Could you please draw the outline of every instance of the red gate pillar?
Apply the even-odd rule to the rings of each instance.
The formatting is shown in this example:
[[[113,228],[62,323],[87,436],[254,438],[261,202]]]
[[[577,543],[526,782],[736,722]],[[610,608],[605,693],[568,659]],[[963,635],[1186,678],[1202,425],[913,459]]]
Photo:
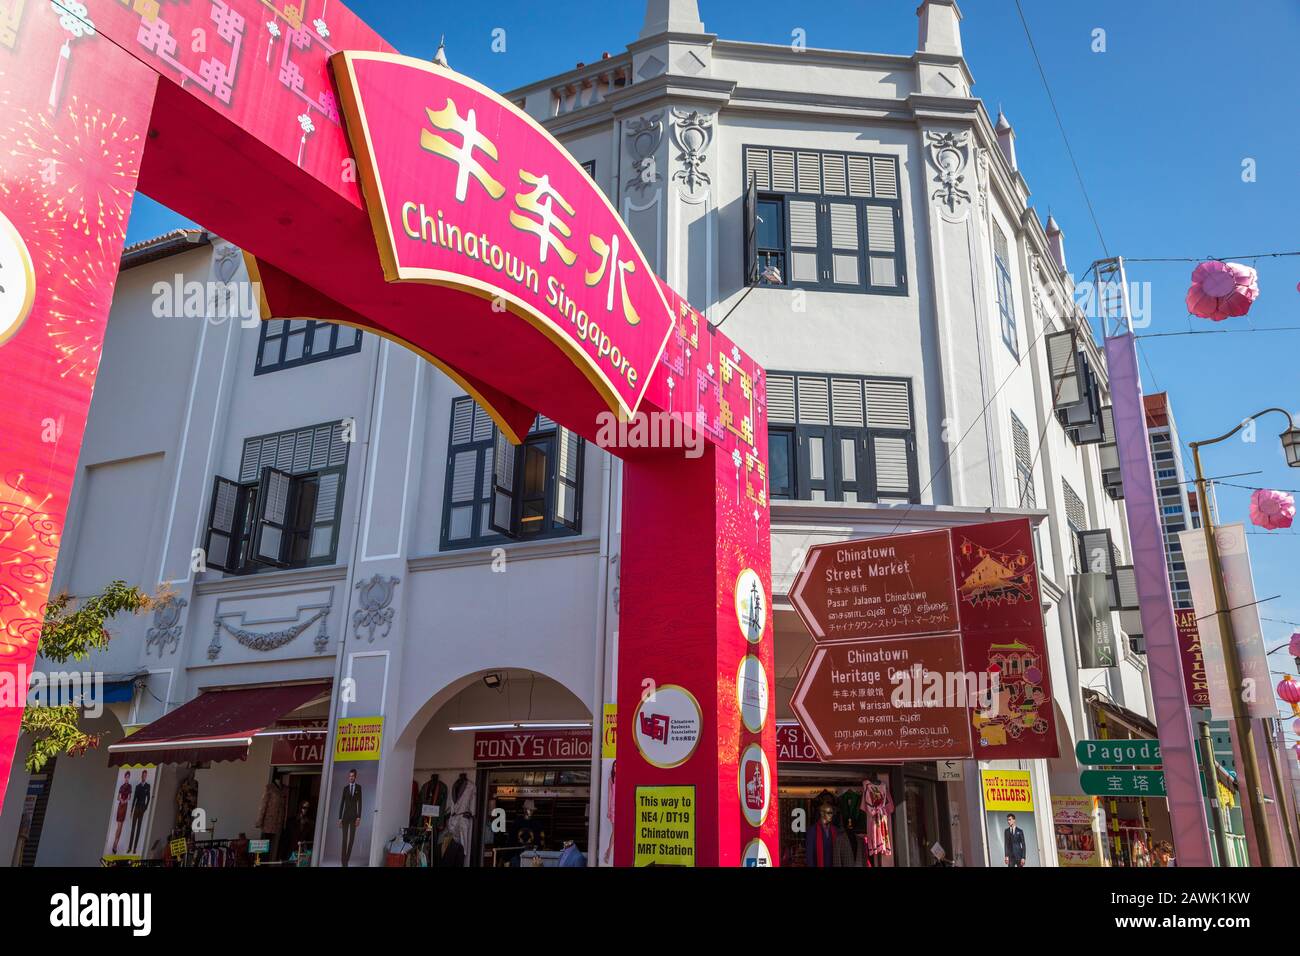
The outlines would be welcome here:
[[[721,446],[706,441],[699,458],[684,458],[680,450],[630,458],[625,463],[617,689],[619,717],[615,796],[615,862],[619,865],[775,865],[777,855],[776,779],[769,514],[750,497],[752,471]]]

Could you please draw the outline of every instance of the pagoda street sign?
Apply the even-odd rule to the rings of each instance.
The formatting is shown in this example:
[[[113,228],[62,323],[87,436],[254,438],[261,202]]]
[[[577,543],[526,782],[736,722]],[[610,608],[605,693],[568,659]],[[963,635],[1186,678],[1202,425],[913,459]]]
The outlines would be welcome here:
[[[1080,781],[1084,794],[1094,796],[1129,797],[1153,797],[1162,798],[1166,796],[1164,771],[1150,770],[1089,770],[1081,772]]]
[[[944,675],[964,672],[960,635],[946,634],[817,645],[790,701],[793,710],[823,762],[870,762],[874,760],[935,760],[972,757],[971,727],[965,689],[943,681]]]
[[[949,532],[944,530],[865,540],[818,545],[810,549],[790,592],[790,601],[816,642],[925,634],[952,631],[958,628],[955,578]]]
[[[1158,765],[1162,764],[1160,742],[1153,739],[1121,739],[1117,740],[1080,740],[1076,746],[1076,755],[1079,763],[1087,765],[1122,766],[1139,766]]]

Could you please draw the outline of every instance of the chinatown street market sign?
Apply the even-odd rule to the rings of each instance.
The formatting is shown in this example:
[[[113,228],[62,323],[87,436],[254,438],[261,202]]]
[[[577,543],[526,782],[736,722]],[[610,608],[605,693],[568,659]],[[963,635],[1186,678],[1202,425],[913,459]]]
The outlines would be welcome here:
[[[931,760],[950,758],[1013,759],[1058,756],[1045,637],[1031,523],[1023,518],[954,528],[817,545],[810,549],[791,589],[791,601],[816,643],[790,703],[795,716],[822,760],[844,762],[868,759]]]

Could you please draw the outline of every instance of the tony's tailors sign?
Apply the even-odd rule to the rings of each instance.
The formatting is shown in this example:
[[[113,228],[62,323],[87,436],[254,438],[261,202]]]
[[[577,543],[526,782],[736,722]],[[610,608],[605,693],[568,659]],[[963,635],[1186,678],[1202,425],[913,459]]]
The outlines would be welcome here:
[[[474,734],[474,758],[476,762],[544,762],[589,761],[591,757],[592,731],[588,728],[563,728],[556,729],[497,731],[481,731]]]

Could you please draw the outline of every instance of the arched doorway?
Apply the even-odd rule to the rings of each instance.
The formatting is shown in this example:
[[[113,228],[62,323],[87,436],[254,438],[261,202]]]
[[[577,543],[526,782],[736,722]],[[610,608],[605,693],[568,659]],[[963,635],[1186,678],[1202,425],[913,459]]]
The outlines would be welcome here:
[[[436,695],[437,709],[422,723],[414,719],[404,736],[412,739],[414,789],[409,823],[420,846],[432,844],[430,860],[434,865],[502,866],[517,865],[555,866],[570,843],[586,856],[592,804],[591,713],[579,697],[559,682],[533,670],[501,667],[454,682],[455,693]]]

